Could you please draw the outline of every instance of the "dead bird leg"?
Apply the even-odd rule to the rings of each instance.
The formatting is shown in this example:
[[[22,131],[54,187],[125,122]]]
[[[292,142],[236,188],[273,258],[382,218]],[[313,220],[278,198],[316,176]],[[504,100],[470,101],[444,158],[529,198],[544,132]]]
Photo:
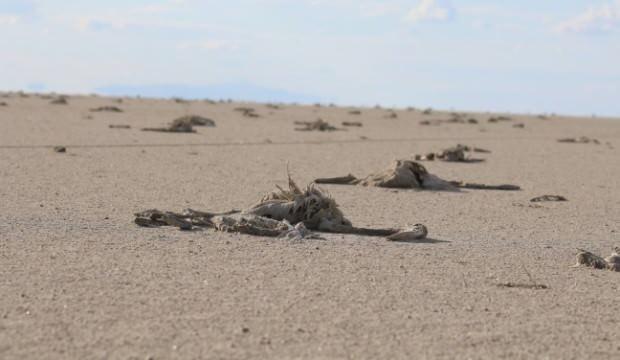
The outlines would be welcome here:
[[[172,226],[177,227],[183,230],[191,230],[193,226],[191,222],[185,219],[184,215],[171,212],[163,212],[155,209],[140,212],[135,214],[135,223],[140,226],[147,227]]]
[[[494,185],[490,185],[474,183],[468,183],[460,181],[451,181],[450,183],[456,187],[461,188],[467,189],[482,190],[491,190],[512,191],[516,191],[521,190],[520,186],[508,184]]]
[[[186,216],[194,218],[198,217],[207,218],[212,218],[216,216],[225,216],[234,214],[241,213],[241,210],[233,210],[225,212],[217,213],[199,211],[191,209],[186,209],[183,214]]]
[[[321,231],[330,233],[347,234],[359,235],[368,236],[376,236],[381,237],[390,236],[398,233],[401,230],[393,229],[378,229],[360,228],[348,225],[334,224],[320,226],[318,230]]]
[[[340,177],[328,178],[321,178],[314,180],[315,183],[320,184],[342,184],[353,185],[359,183],[360,180],[355,177],[354,175],[350,174],[349,175]]]
[[[406,241],[424,239],[429,234],[425,225],[418,224],[402,229],[379,229],[361,228],[347,225],[333,224],[319,227],[319,231],[329,232],[330,233],[349,234],[376,237],[387,237],[388,240],[395,241]]]

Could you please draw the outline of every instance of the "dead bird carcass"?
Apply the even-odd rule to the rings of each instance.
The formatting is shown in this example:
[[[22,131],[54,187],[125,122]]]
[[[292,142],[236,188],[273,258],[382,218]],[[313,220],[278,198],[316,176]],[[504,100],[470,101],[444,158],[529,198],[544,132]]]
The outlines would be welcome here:
[[[606,258],[603,258],[591,252],[580,249],[576,249],[578,250],[576,267],[584,266],[589,267],[596,269],[604,269],[613,271],[620,272],[620,247],[616,247],[610,256]]]
[[[215,127],[216,125],[215,121],[209,118],[204,117],[196,115],[188,115],[176,119],[175,121],[179,122],[188,123],[194,126]]]
[[[202,228],[212,228],[220,231],[272,237],[283,236],[297,238],[307,238],[311,233],[307,230],[330,233],[351,234],[370,236],[381,236],[394,241],[408,241],[425,239],[428,233],[427,228],[420,223],[401,230],[397,229],[371,229],[354,227],[344,215],[333,198],[313,184],[309,185],[302,191],[290,177],[288,189],[278,187],[278,191],[266,195],[255,205],[244,211],[232,211],[225,213],[212,213],[197,211],[189,209],[182,213],[165,212],[157,210],[149,210],[136,213],[135,223],[144,227],[174,226],[184,230],[189,230],[195,227]]]
[[[457,146],[447,148],[436,153],[429,153],[425,155],[415,155],[415,161],[432,161],[437,159],[449,162],[481,162],[485,160],[482,159],[471,158],[470,153],[473,152],[479,152],[490,153],[490,151],[483,149],[460,144],[455,145]]]
[[[335,131],[339,129],[320,118],[315,121],[310,122],[308,121],[295,121],[294,124],[299,125],[304,126],[300,128],[295,128],[296,131]]]
[[[142,131],[170,132],[183,133],[192,133],[196,132],[193,127],[196,126],[215,127],[215,121],[211,119],[199,116],[193,115],[189,115],[178,118],[174,120],[170,123],[168,127],[152,128],[143,128]]]
[[[515,185],[489,185],[456,181],[446,181],[428,172],[424,166],[416,162],[407,160],[396,160],[389,167],[382,171],[371,174],[364,178],[358,178],[350,174],[346,176],[330,178],[320,178],[315,180],[315,183],[320,184],[358,185],[391,188],[424,189],[433,190],[456,191],[460,188],[488,190],[520,190],[520,187]]]

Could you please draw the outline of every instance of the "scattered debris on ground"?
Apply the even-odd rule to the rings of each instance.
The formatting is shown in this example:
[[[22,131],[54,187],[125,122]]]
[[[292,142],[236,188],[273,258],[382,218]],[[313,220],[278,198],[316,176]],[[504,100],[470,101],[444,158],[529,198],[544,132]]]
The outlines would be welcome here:
[[[193,125],[190,117],[182,117],[174,120],[168,127],[154,128],[143,128],[142,131],[164,132],[177,133],[193,133],[197,132],[193,129]]]
[[[398,118],[398,116],[396,112],[391,112],[389,113],[384,117],[390,119],[394,119]]]
[[[525,128],[525,124],[523,123],[516,123],[518,124],[514,124],[513,127],[514,128]]]
[[[351,115],[360,115],[363,113],[359,110],[350,110],[348,113]]]
[[[279,110],[281,107],[279,105],[270,103],[267,103],[265,106],[270,109],[277,110]]]
[[[233,110],[236,111],[241,112],[243,116],[247,117],[256,118],[260,117],[261,116],[254,111],[256,111],[254,108],[250,107],[238,107]]]
[[[613,271],[620,272],[620,247],[616,247],[610,256],[606,258],[603,258],[588,251],[580,249],[578,249],[577,259],[577,263],[575,267],[583,266],[590,267],[596,269],[604,269]]]
[[[464,113],[456,113],[454,112],[450,114],[451,116],[449,119],[445,120],[440,120],[441,122],[448,123],[470,124],[477,124],[478,120],[474,118],[468,117],[468,115]]]
[[[116,125],[113,124],[109,125],[109,128],[114,129],[129,129],[132,127],[129,125],[121,125],[123,124]]]
[[[501,283],[497,285],[498,287],[511,288],[521,288],[539,290],[544,289],[548,289],[548,285],[538,284],[532,284],[516,283],[508,282],[506,283]]]
[[[433,125],[438,126],[445,123],[446,124],[478,124],[478,120],[474,118],[468,117],[467,114],[457,113],[451,113],[451,117],[447,119],[440,119],[426,120],[420,121],[420,125]]]
[[[361,127],[364,125],[360,122],[344,121],[342,122],[342,126],[353,127]]]
[[[537,209],[541,209],[545,208],[541,205],[528,203],[525,203],[527,204],[522,203],[515,202],[511,204],[516,207],[525,207]]]
[[[543,284],[538,283],[524,265],[522,265],[523,270],[529,279],[529,283],[517,283],[511,282],[501,283],[497,284],[498,287],[509,288],[517,288],[528,289],[539,290],[548,289],[548,286]]]
[[[144,227],[175,226],[183,230],[191,230],[195,228],[210,228],[225,232],[241,233],[260,236],[283,237],[294,239],[316,238],[311,231],[385,237],[393,241],[414,241],[426,238],[428,231],[424,225],[418,224],[406,228],[402,230],[392,229],[371,229],[354,227],[344,215],[333,198],[313,184],[307,186],[305,190],[300,189],[290,177],[288,189],[281,188],[263,197],[258,203],[247,210],[241,211],[234,210],[226,213],[212,213],[197,211],[189,209],[181,213],[166,212],[157,210],[149,210],[141,212],[135,214],[135,223]]]
[[[66,153],[66,147],[62,146],[55,146],[53,149],[54,152],[59,153]]]
[[[536,197],[530,200],[532,202],[558,202],[569,201],[565,197],[558,195],[541,195],[543,196]]]
[[[179,133],[193,133],[197,132],[193,129],[193,126],[197,126],[214,127],[216,122],[211,119],[199,116],[193,115],[188,115],[175,119],[168,127],[156,128],[143,128],[142,131],[168,132]]]
[[[590,138],[586,136],[580,136],[582,137],[572,138],[566,138],[558,139],[557,141],[561,143],[575,143],[586,144],[591,143],[596,144],[600,144],[599,140]]]
[[[0,107],[7,107],[8,105],[8,103],[4,102],[0,102]]]
[[[494,117],[490,117],[488,120],[489,123],[494,123],[503,122],[512,121],[512,118],[505,116],[496,116]]]
[[[215,127],[216,125],[215,121],[209,118],[199,116],[195,115],[188,115],[173,120],[177,122],[188,123],[194,126]]]
[[[315,121],[311,122],[301,121],[295,121],[293,124],[305,126],[301,128],[295,128],[296,131],[333,131],[340,130],[327,122],[320,118]]]
[[[442,124],[447,122],[447,120],[443,119],[434,119],[430,120],[424,120],[420,121],[420,125],[431,125],[438,126]]]
[[[433,109],[431,108],[425,108],[427,109],[423,110],[422,114],[427,115],[431,115],[433,113]]]
[[[57,105],[68,105],[68,101],[66,97],[59,97],[50,101],[50,104]]]
[[[91,112],[110,112],[119,113],[123,112],[123,110],[115,106],[103,106],[99,107],[90,109]]]
[[[315,183],[320,184],[357,185],[391,188],[405,188],[454,191],[458,191],[459,188],[490,190],[520,190],[520,187],[513,185],[489,185],[473,183],[468,183],[460,181],[446,181],[428,172],[424,166],[416,162],[407,160],[395,160],[390,167],[384,170],[370,175],[362,179],[356,177],[350,174],[345,176],[330,178],[320,178],[315,180]]]
[[[443,150],[437,153],[429,153],[425,155],[419,155],[419,154],[414,157],[416,161],[433,161],[437,159],[450,162],[481,162],[485,159],[475,159],[470,157],[469,154],[471,152],[480,152],[489,153],[490,151],[483,149],[457,144],[457,146],[451,147]]]

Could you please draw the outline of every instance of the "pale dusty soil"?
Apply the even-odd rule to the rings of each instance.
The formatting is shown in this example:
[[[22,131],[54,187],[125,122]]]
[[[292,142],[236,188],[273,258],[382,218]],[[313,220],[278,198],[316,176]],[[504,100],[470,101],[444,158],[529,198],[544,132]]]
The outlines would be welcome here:
[[[261,118],[244,118],[232,109],[240,104],[176,103],[172,101],[127,99],[121,104],[99,97],[71,97],[67,106],[49,104],[49,100],[11,95],[0,115],[0,358],[157,358],[333,358],[563,358],[620,359],[620,273],[572,267],[578,246],[607,256],[620,241],[620,121],[609,119],[515,116],[512,123],[487,124],[488,114],[471,114],[482,123],[421,126],[419,120],[448,118],[448,112],[425,116],[419,111],[398,110],[399,119],[384,119],[387,110],[362,109],[362,116],[349,115],[346,108],[287,105],[276,111],[254,103]],[[432,240],[425,243],[392,243],[379,238],[327,235],[325,239],[300,242],[211,232],[183,232],[172,228],[148,229],[135,226],[132,213],[149,208],[223,210],[248,207],[276,185],[286,184],[286,163],[299,184],[320,177],[354,174],[362,176],[385,167],[394,159],[412,159],[414,154],[463,143],[493,150],[482,164],[424,162],[429,171],[445,179],[489,183],[514,183],[524,188],[517,192],[477,191],[449,193],[339,186],[326,186],[355,226],[390,227],[422,222],[428,226]],[[146,133],[138,128],[160,126],[185,113],[211,117],[218,123],[216,128],[197,128],[198,134]],[[321,118],[339,126],[341,121],[363,121],[364,127],[329,133],[294,132],[293,121]],[[529,198],[545,194],[562,194],[570,201],[530,207]],[[585,135],[596,138],[603,144],[559,144],[556,138]],[[527,272],[548,290],[498,287],[498,283],[531,283]],[[89,113],[89,107],[119,105],[124,113]],[[66,155],[51,151],[54,145],[68,146]],[[129,130],[107,128],[111,124],[130,124]],[[511,127],[515,122],[525,122],[524,130]]]

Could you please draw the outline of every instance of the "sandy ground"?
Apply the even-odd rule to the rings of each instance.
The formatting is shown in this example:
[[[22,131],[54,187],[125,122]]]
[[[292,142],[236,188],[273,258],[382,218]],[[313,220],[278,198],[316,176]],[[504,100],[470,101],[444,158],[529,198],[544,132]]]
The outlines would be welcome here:
[[[232,110],[240,104],[127,99],[120,103],[101,97],[69,97],[69,105],[52,105],[42,97],[10,95],[0,98],[0,152],[0,358],[108,358],[112,359],[229,358],[394,358],[563,358],[610,359],[620,357],[620,273],[573,267],[577,246],[607,256],[620,241],[620,121],[609,119],[521,116],[512,114],[513,122],[487,123],[489,114],[469,114],[481,123],[422,126],[420,120],[448,119],[449,113],[397,110],[398,119],[388,119],[386,109],[362,109],[362,115],[351,115],[348,108],[283,105],[280,110],[253,103],[261,118],[247,118]],[[474,191],[455,193],[339,186],[326,186],[351,221],[361,227],[391,227],[423,222],[428,226],[431,240],[419,243],[392,243],[380,238],[328,235],[325,240],[292,241],[212,232],[182,232],[174,228],[146,229],[133,224],[133,212],[151,208],[179,211],[187,207],[216,211],[247,207],[286,181],[286,163],[299,184],[320,177],[354,174],[361,176],[388,166],[392,159],[412,159],[414,154],[440,150],[457,142],[492,149],[485,162],[472,164],[428,162],[424,166],[441,178],[494,184],[510,183],[522,186],[518,192]],[[185,113],[214,118],[217,128],[197,128],[197,134],[142,133],[141,126],[160,126]],[[320,118],[339,126],[341,121],[362,121],[363,127],[327,133],[294,131],[293,122]],[[533,205],[528,199],[545,194],[563,194],[569,202]],[[584,135],[599,139],[601,144],[560,144],[556,139]],[[529,284],[533,281],[549,287],[541,290],[497,286],[507,282]],[[122,108],[124,113],[91,113],[89,108],[110,104]],[[109,129],[109,124],[129,124],[132,129]],[[56,144],[68,147],[64,155],[51,150]],[[524,129],[513,128],[513,123],[525,123]]]

